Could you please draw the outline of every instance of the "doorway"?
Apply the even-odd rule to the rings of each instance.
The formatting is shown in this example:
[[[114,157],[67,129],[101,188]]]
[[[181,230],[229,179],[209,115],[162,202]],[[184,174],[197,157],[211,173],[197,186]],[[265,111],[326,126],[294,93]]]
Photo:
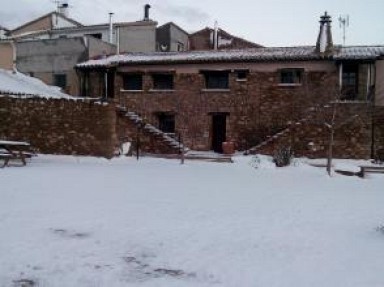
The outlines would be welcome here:
[[[113,99],[115,95],[115,86],[114,88],[115,82],[115,71],[113,70],[109,70],[107,73],[107,97]]]
[[[223,152],[222,145],[222,143],[226,141],[226,121],[227,113],[216,113],[212,115],[212,150],[216,152],[221,153]]]

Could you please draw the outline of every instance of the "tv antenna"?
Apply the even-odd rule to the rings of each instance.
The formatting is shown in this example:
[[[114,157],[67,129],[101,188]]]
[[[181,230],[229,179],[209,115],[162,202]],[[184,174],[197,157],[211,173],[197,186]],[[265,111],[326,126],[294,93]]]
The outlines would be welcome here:
[[[51,0],[51,2],[55,4],[57,10],[58,12],[60,8],[64,6],[62,5],[66,5],[66,7],[73,7],[67,3],[70,1],[66,0]]]
[[[339,23],[339,27],[343,29],[343,46],[345,46],[346,40],[346,28],[349,27],[349,15],[340,15],[338,19]]]

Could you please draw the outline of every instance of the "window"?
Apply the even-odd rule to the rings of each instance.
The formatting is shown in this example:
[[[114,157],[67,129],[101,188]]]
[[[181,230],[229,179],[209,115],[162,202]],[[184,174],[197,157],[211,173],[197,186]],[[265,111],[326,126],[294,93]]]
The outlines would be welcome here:
[[[67,85],[67,79],[66,74],[55,74],[54,77],[54,85],[63,89],[64,90],[66,89]]]
[[[159,129],[164,132],[167,133],[175,133],[175,115],[171,114],[161,113],[159,114],[158,115],[159,125]]]
[[[153,89],[158,90],[173,90],[174,86],[173,81],[173,75],[171,74],[154,74],[153,76],[152,74],[153,82]]]
[[[90,36],[94,38],[99,39],[101,40],[102,38],[102,33],[94,33],[92,34],[86,34],[86,36]]]
[[[280,70],[280,84],[301,84],[302,82],[302,76],[303,70],[301,69],[284,69]]]
[[[177,51],[184,51],[184,44],[180,42],[178,42],[177,45]]]
[[[343,66],[342,81],[342,99],[345,100],[356,100],[358,96],[358,65],[356,64],[344,64]]]
[[[240,71],[236,71],[237,75],[237,80],[240,81],[246,81],[247,79],[247,77],[248,71],[244,70],[238,70]]]
[[[227,71],[212,71],[208,72],[205,72],[205,85],[206,89],[228,89],[229,87],[229,72]]]
[[[143,89],[143,78],[142,74],[126,74],[124,75],[123,76],[123,89],[126,90],[136,90],[138,91]]]

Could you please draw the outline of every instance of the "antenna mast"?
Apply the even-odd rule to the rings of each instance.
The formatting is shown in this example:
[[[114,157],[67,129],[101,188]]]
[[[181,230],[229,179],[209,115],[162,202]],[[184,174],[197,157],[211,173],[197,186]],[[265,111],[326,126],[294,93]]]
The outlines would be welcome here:
[[[340,28],[344,29],[343,30],[343,46],[345,46],[346,40],[346,28],[349,27],[349,15],[340,15],[338,19]]]

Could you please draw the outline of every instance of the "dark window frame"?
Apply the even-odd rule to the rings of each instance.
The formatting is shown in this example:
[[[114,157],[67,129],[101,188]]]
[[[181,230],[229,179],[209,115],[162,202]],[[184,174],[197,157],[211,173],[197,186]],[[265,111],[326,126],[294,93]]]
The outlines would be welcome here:
[[[358,99],[359,91],[359,67],[358,63],[349,63],[343,65],[342,80],[342,100],[347,100],[354,101]]]
[[[127,73],[122,75],[123,81],[123,90],[130,91],[142,91],[143,89],[143,74],[139,73]]]
[[[300,68],[285,68],[279,70],[279,84],[282,85],[301,85],[303,81],[304,69]]]
[[[56,73],[58,74],[54,74],[53,77],[54,86],[60,87],[61,89],[66,90],[68,83],[67,79],[67,75],[64,73]]]
[[[249,72],[248,70],[238,70],[234,71],[236,72],[236,80],[239,81],[247,81],[248,76]]]
[[[152,74],[153,90],[174,90],[174,75],[171,73],[155,73],[157,74]]]
[[[206,71],[202,74],[204,74],[205,84],[205,89],[210,90],[228,90],[229,88],[229,76],[230,72],[228,71]]]

